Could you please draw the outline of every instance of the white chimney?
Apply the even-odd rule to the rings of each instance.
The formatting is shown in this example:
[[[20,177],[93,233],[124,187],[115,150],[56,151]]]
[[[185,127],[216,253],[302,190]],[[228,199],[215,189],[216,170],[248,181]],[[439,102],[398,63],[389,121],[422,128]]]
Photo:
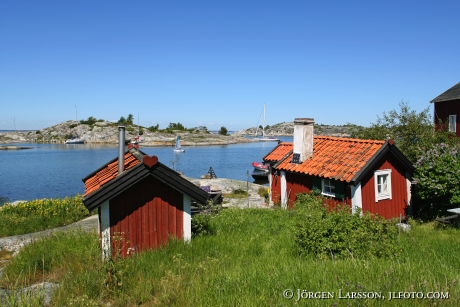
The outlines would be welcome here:
[[[314,129],[314,120],[311,118],[296,118],[294,121],[294,148],[293,150],[294,156],[291,163],[301,163],[313,155]]]
[[[119,145],[118,164],[118,175],[120,175],[123,173],[124,169],[124,164],[125,144],[125,128],[124,126],[120,126],[118,127],[119,131]]]

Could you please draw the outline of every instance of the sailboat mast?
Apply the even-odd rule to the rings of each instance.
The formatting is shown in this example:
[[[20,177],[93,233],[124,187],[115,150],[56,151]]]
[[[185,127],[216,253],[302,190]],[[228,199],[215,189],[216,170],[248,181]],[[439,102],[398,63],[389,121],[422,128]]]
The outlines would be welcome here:
[[[265,137],[265,131],[264,133],[266,118],[266,104],[264,104],[264,114],[263,118],[262,131],[262,136]]]

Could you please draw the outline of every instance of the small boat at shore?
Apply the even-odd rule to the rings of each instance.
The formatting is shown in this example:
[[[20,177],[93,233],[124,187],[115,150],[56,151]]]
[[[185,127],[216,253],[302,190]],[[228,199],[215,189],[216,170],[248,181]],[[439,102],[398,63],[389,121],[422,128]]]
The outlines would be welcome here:
[[[81,138],[73,138],[71,139],[67,139],[65,142],[65,144],[85,144],[85,139]]]
[[[256,161],[252,163],[252,167],[253,166],[255,170],[268,171],[269,167],[268,165],[261,162],[258,162]]]
[[[252,174],[251,175],[255,181],[268,181],[269,169],[269,165],[259,162],[255,161],[257,162],[253,162],[252,165],[254,168],[254,170]]]

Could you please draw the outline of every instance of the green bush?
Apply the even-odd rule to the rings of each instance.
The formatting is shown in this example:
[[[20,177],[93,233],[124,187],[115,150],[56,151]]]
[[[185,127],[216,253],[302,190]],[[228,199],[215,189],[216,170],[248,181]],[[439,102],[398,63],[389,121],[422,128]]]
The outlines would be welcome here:
[[[309,195],[305,195],[300,197],[296,205],[298,209],[298,220],[295,227],[295,240],[297,251],[301,254],[313,254],[320,258],[349,258],[390,257],[397,255],[398,251],[397,246],[397,240],[398,230],[394,223],[377,216],[355,214],[351,214],[349,206],[339,207],[333,211],[329,211],[323,204],[320,198]]]
[[[216,233],[215,229],[211,222],[212,215],[207,213],[201,213],[195,215],[192,220],[191,227],[192,233],[192,237],[202,236],[207,235],[212,235]]]

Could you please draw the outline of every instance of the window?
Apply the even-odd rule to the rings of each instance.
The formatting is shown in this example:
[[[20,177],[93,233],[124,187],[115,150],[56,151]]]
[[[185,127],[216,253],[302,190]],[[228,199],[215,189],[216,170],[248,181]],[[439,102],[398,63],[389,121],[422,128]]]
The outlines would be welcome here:
[[[328,179],[322,179],[321,183],[322,187],[322,192],[321,194],[326,196],[335,197],[335,186],[333,181]]]
[[[448,122],[448,131],[450,132],[454,132],[455,134],[456,130],[456,117],[458,116],[454,115],[449,115]]]
[[[391,174],[391,170],[379,170],[377,171],[376,171],[374,176],[375,182],[375,188],[376,202],[380,201],[378,200],[391,199],[392,197],[392,193]]]

